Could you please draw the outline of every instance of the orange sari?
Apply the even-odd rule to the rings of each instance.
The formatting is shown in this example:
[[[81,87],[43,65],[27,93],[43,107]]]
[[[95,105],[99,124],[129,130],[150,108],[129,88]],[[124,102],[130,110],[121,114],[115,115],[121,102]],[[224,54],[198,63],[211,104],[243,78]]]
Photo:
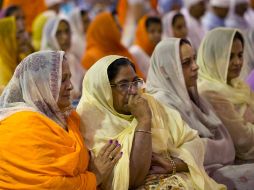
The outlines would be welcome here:
[[[75,111],[72,112],[67,120],[68,127],[68,131],[65,130],[52,120],[40,113],[29,111],[24,111],[15,113],[1,121],[0,122],[0,189],[39,190],[51,189],[58,190],[68,189],[79,190],[96,190],[96,179],[94,174],[87,171],[89,160],[88,152],[83,143],[78,127],[80,122],[79,117]]]
[[[29,33],[33,32],[32,31],[32,25],[33,21],[38,14],[46,10],[47,9],[45,4],[44,1],[45,0],[37,0],[33,1],[27,0],[3,0],[3,8],[6,8],[12,5],[17,5],[21,7],[24,12],[25,16],[26,28]]]
[[[98,15],[92,22],[89,27],[87,33],[87,45],[85,54],[82,60],[82,64],[87,71],[96,61],[97,61],[101,58],[108,55],[119,55],[127,57],[135,63],[132,56],[131,55],[127,49],[121,43],[121,34],[116,22],[111,14],[107,12],[103,12]],[[135,65],[138,75],[142,77],[141,71],[137,65]]]

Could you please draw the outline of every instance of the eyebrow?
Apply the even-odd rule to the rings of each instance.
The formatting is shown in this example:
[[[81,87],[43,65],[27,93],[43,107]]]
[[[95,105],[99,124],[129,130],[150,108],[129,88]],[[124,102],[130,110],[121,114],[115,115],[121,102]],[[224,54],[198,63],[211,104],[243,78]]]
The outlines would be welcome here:
[[[121,80],[114,83],[121,83],[130,82],[128,79],[123,79]],[[137,76],[135,77],[134,78],[131,82],[134,81],[140,78]]]

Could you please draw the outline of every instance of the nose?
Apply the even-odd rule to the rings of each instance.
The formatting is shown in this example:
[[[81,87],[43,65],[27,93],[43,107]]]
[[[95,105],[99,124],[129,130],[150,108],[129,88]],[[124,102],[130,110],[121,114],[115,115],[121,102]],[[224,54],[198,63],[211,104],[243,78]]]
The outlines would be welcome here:
[[[69,83],[67,87],[68,92],[69,91],[73,90],[73,85],[71,81],[69,81]]]
[[[197,65],[195,60],[193,60],[192,65],[192,70],[197,71],[199,68],[199,66]]]
[[[134,95],[138,94],[138,88],[132,85],[131,84],[128,90],[128,94],[130,95]]]

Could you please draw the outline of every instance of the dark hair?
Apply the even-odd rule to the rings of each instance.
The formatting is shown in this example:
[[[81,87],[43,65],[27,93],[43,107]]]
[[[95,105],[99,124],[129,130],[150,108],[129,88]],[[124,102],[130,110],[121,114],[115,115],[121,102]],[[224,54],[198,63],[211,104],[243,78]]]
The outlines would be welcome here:
[[[83,16],[89,13],[88,12],[88,11],[84,9],[80,10],[81,17],[82,16]]]
[[[5,12],[5,16],[7,17],[12,15],[15,11],[21,10],[21,8],[20,7],[16,5],[11,5],[13,6],[8,7]]]
[[[235,34],[234,39],[235,41],[235,39],[239,39],[241,42],[244,48],[244,39],[241,33],[237,31]]]
[[[178,18],[183,17],[184,19],[184,15],[181,13],[177,13],[173,16],[171,25],[174,26],[176,22],[176,21]]]
[[[156,23],[154,24],[158,24],[162,25],[161,19],[157,17],[153,16],[150,16],[146,19],[145,24],[146,30],[151,26],[149,25]]]
[[[119,71],[121,67],[127,66],[130,65],[134,70],[135,72],[136,70],[134,64],[129,60],[126,58],[120,58],[116,60],[110,64],[107,70],[107,74],[108,74],[109,81],[111,81],[115,78]]]
[[[180,42],[180,47],[185,44],[189,44],[188,45],[192,46],[189,40],[185,39],[181,39]]]

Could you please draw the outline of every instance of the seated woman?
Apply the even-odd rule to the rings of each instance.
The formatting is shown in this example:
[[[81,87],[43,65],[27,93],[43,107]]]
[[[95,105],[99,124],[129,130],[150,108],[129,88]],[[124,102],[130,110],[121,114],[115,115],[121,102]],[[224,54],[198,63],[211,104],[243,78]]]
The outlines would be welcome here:
[[[180,38],[187,39],[188,34],[188,30],[185,18],[183,14],[178,11],[171,11],[162,17],[164,18],[162,19],[163,23],[163,38],[174,37]]]
[[[160,189],[193,189],[206,190],[225,189],[224,185],[220,185],[207,176],[203,166],[204,150],[203,144],[196,131],[193,130],[184,123],[178,112],[161,104],[152,97],[146,94],[141,95],[140,93],[143,82],[136,74],[134,65],[126,58],[119,56],[114,55],[104,57],[95,63],[88,71],[84,79],[83,86],[83,92],[81,100],[76,110],[81,117],[82,126],[81,130],[89,149],[97,156],[103,144],[112,138],[117,139],[122,146],[123,155],[111,173],[101,186],[105,189],[126,190],[130,188],[151,189],[155,188]],[[149,173],[154,175],[147,176]]]
[[[152,16],[145,16],[139,21],[136,32],[135,41],[133,45],[131,46],[129,50],[137,62],[142,72],[144,79],[146,79],[148,71],[150,59],[150,57],[152,54],[154,49],[157,44],[161,39],[162,28],[162,24],[160,18]]]
[[[197,130],[206,147],[204,163],[207,173],[215,179],[220,178],[219,182],[224,183],[231,189],[238,187],[237,189],[245,189],[254,185],[248,181],[242,181],[238,182],[237,179],[245,172],[253,170],[254,165],[242,165],[237,168],[237,167],[228,166],[234,163],[235,155],[235,151],[233,143],[229,133],[223,124],[212,109],[212,107],[203,97],[198,94],[197,85],[198,67],[195,61],[196,59],[196,54],[189,41],[177,38],[170,38],[164,40],[157,45],[151,59],[151,63],[148,75],[146,91],[163,104],[178,110],[186,123],[192,128]],[[225,173],[229,172],[230,176],[225,175]],[[222,175],[226,176],[224,180],[221,176]],[[237,171],[232,172],[235,167]],[[246,174],[244,177],[251,177]]]
[[[101,58],[108,55],[119,55],[127,57],[132,60],[134,59],[128,50],[121,42],[121,28],[118,22],[116,13],[102,12],[97,15],[92,21],[87,31],[86,38],[86,48],[85,53],[82,60],[82,64],[85,69],[89,69],[93,64]],[[139,69],[138,65],[136,65],[137,71],[140,77],[142,73]]]
[[[109,142],[103,147],[98,156],[91,162],[90,169],[88,172],[89,154],[83,142],[79,129],[80,118],[70,105],[70,92],[72,89],[72,85],[70,81],[71,76],[67,60],[63,51],[42,51],[30,55],[23,60],[17,68],[11,80],[6,87],[0,99],[0,182],[0,189],[28,189],[32,190],[45,189],[63,190],[64,189],[95,190],[97,185],[99,185],[113,168],[121,156],[120,147],[115,143]],[[110,153],[115,159],[107,158]]]
[[[219,28],[208,32],[202,42],[198,52],[197,62],[199,66],[200,78],[199,76],[200,81],[198,83],[201,94],[205,96],[212,105],[223,123],[228,130],[233,140],[236,150],[237,157],[243,160],[254,160],[254,94],[246,83],[239,78],[238,78],[243,64],[244,42],[241,34],[237,29]]]
[[[65,19],[58,16],[49,19],[48,20],[45,25],[43,31],[43,35],[41,45],[41,50],[62,50],[66,52],[66,56],[67,56],[70,69],[72,76],[71,81],[73,85],[73,90],[71,93],[72,98],[77,100],[81,97],[82,82],[85,72],[82,66],[80,61],[78,59],[74,54],[70,52],[72,39],[71,27],[69,22]]]

